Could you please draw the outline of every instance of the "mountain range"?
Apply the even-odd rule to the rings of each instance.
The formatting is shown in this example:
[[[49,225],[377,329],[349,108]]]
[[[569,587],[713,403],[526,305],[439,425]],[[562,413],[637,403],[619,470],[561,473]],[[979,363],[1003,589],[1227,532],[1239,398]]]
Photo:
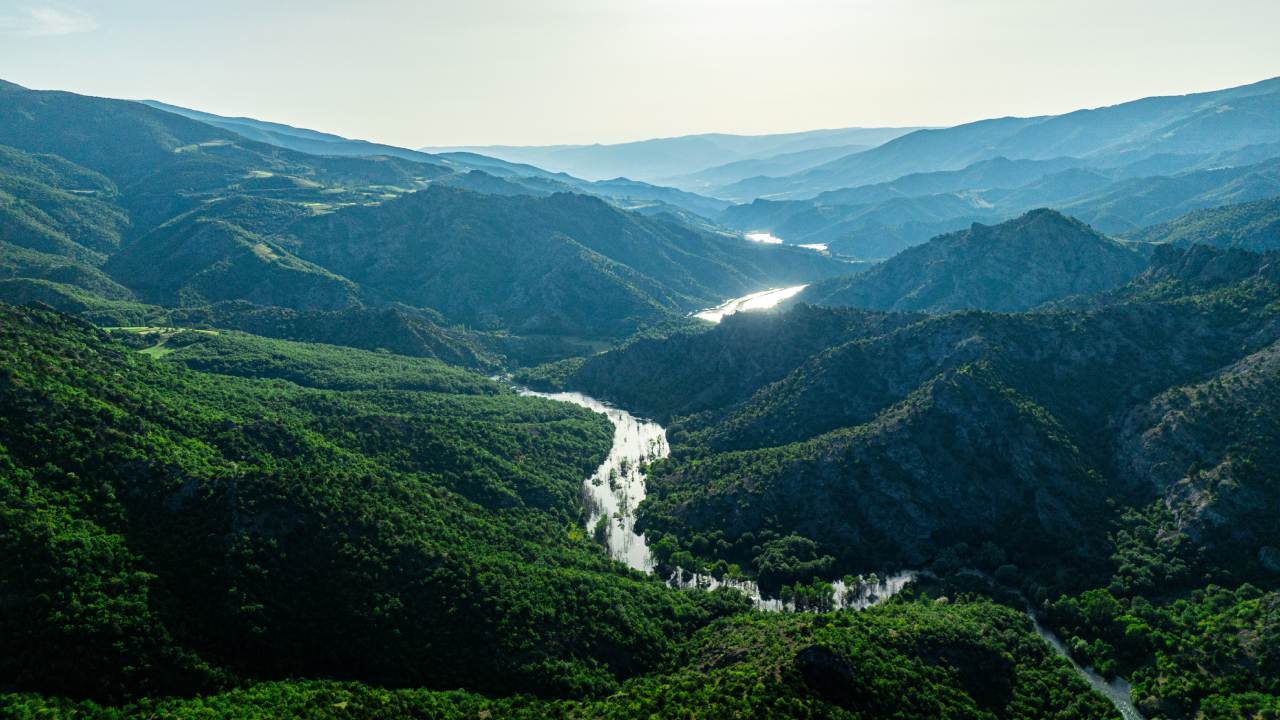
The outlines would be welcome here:
[[[433,153],[471,152],[560,171],[591,180],[602,180],[624,176],[696,191],[725,182],[724,178],[748,177],[755,169],[775,167],[794,170],[820,164],[825,160],[870,148],[910,132],[917,128],[845,128],[762,135],[738,135],[714,133],[645,140],[614,144],[539,146],[483,146],[422,148]]]
[[[675,212],[634,213],[596,198],[572,194],[578,186],[541,170],[527,174],[497,160],[480,171],[422,154],[352,155],[378,147],[249,120],[218,121],[232,130],[138,103],[3,86],[0,107],[17,122],[0,123],[0,134],[13,202],[5,204],[4,219],[16,229],[5,241],[27,252],[22,263],[32,265],[31,253],[42,253],[51,267],[78,263],[79,290],[111,286],[112,299],[183,308],[237,301],[304,312],[398,305],[444,314],[442,322],[471,325],[483,330],[580,337],[616,337],[753,290],[841,274],[847,265],[801,249],[763,246],[720,231],[686,225]],[[323,142],[342,147],[335,154],[317,155],[251,139],[238,132],[289,145]],[[7,289],[10,297],[56,299],[56,288],[27,283]],[[70,271],[51,269],[26,275],[65,286]],[[641,184],[605,183],[616,197],[643,195]],[[657,189],[666,198],[680,195],[679,191]],[[507,177],[490,174],[498,166]]]
[[[824,245],[833,253],[861,259],[881,259],[942,233],[961,229],[974,222],[997,223],[1041,206],[1058,207],[1108,233],[1123,233],[1168,220],[1192,210],[1265,198],[1280,191],[1273,165],[1280,152],[1280,135],[1273,131],[1279,85],[1269,80],[1241,87],[1177,97],[1149,98],[1106,108],[1035,118],[1002,118],[942,129],[855,129],[762,136],[701,135],[601,146],[504,147],[454,149],[434,154],[351,141],[327,134],[243,118],[225,118],[157,103],[151,104],[297,149],[342,147],[341,153],[367,153],[378,147],[398,157],[416,157],[481,172],[486,175],[457,173],[441,182],[497,192],[540,194],[568,191],[596,194],[618,205],[650,214],[669,212],[692,224],[710,226],[716,223],[741,232],[767,232],[792,245]],[[756,168],[805,185],[807,176],[837,178],[820,191],[773,194],[725,192],[730,183],[714,180]],[[697,165],[716,152],[751,156],[673,176],[655,172],[647,164],[684,161]],[[529,162],[562,169],[552,158],[587,163],[577,172],[546,172]],[[877,166],[882,175],[840,174],[841,162],[850,167]],[[476,149],[501,156],[506,160],[475,154]],[[731,207],[731,200],[754,200]],[[491,174],[508,181],[485,180]]]
[[[178,107],[0,85],[0,557],[0,717],[861,718],[1252,720],[1280,714],[1280,441],[1280,84],[1266,83],[1041,118],[1002,118],[946,129],[854,129],[753,137],[706,135],[611,146],[507,149],[546,157],[407,150],[249,118],[228,118]],[[773,310],[750,310],[754,300],[787,295]]]
[[[1202,155],[1245,146],[1276,142],[1276,119],[1280,111],[1280,77],[1239,87],[1189,95],[1146,98],[1108,107],[1081,110],[1057,116],[995,118],[942,129],[922,129],[866,151],[853,154],[792,175],[751,178],[721,189],[715,194],[732,199],[767,197],[774,199],[811,197],[823,191],[888,181],[912,173],[958,170],[979,161],[1003,157],[1021,160],[1047,160],[1064,157],[1081,158],[1103,167],[1163,156]]]
[[[699,187],[698,192],[739,203],[711,217],[720,224],[744,232],[766,232],[793,245],[824,245],[830,252],[866,260],[882,259],[939,234],[963,229],[974,222],[1001,222],[1042,206],[1058,208],[1108,234],[1131,233],[1195,210],[1268,198],[1280,192],[1274,164],[1280,156],[1280,78],[1235,88],[1183,96],[1147,98],[1109,107],[1034,118],[996,118],[949,128],[920,130],[802,171],[751,178],[719,187]]]
[[[681,209],[709,217],[731,203],[667,187],[616,177],[609,181],[593,182],[561,172],[551,172],[527,163],[508,162],[495,156],[457,150],[434,154],[398,147],[350,139],[328,133],[243,117],[227,117],[149,100],[143,104],[227,130],[247,139],[321,156],[391,157],[444,166],[456,171],[448,182],[473,187],[498,184],[495,178],[507,181],[526,193],[581,192],[608,198],[630,208],[657,211]]]
[[[977,163],[962,170],[909,175],[892,182],[826,192],[811,200],[772,201],[758,200],[729,208],[715,217],[722,225],[746,231],[767,231],[792,244],[822,243],[835,253],[866,259],[885,258],[940,233],[958,230],[974,222],[999,222],[1037,207],[1052,206],[1086,221],[1105,233],[1128,233],[1200,209],[1268,198],[1279,193],[1280,143],[1202,156],[1191,156],[1155,169],[1145,162],[1104,170],[1083,168],[1077,160],[1015,161],[1002,158]],[[1169,175],[1139,174],[1159,169]]]

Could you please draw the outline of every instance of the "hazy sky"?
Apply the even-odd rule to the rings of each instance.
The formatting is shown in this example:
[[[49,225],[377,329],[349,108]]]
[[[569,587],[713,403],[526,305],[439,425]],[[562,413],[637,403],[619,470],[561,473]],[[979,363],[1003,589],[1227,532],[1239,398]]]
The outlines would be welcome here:
[[[59,0],[55,2],[0,0],[0,77],[30,87],[118,97],[157,99],[222,114],[245,115],[406,146],[509,143],[608,142],[709,131],[759,133],[846,126],[945,125],[992,116],[1048,114],[1153,95],[1215,89],[1280,75],[1280,0],[643,0],[385,0],[296,2],[283,0]]]

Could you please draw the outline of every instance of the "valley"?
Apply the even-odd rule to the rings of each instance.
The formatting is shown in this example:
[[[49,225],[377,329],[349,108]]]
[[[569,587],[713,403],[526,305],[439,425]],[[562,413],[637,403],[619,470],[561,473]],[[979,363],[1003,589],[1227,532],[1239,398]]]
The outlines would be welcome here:
[[[610,144],[398,146],[159,101],[120,100],[0,82],[0,555],[0,716],[24,718],[880,718],[1256,720],[1280,714],[1280,214],[1280,79],[1050,115],[757,134],[705,133]]]
[[[663,572],[656,564],[643,535],[635,530],[635,510],[645,497],[645,468],[647,463],[667,457],[670,452],[664,428],[653,422],[638,419],[629,413],[578,393],[543,393],[519,388],[521,394],[569,403],[605,415],[614,426],[614,438],[608,457],[585,482],[583,490],[588,513],[585,526],[606,549],[611,557],[637,570],[648,573]],[[749,580],[689,573],[677,566],[666,582],[673,587],[710,591],[723,587],[746,595],[758,611],[795,612],[799,610],[863,610],[890,599],[919,577],[919,573],[911,570],[852,577],[830,583],[831,595],[827,598],[808,596],[801,600],[765,596],[756,583]],[[1114,704],[1124,720],[1143,720],[1130,699],[1131,687],[1121,678],[1104,678],[1091,668],[1082,667],[1073,659],[1064,643],[1029,611],[1035,630],[1059,655],[1068,660],[1079,675]]]
[[[635,527],[635,510],[645,497],[645,468],[647,463],[667,457],[670,452],[664,429],[656,423],[639,419],[629,413],[579,393],[547,393],[518,388],[519,394],[573,404],[606,416],[614,427],[614,438],[608,457],[585,482],[583,489],[587,512],[585,528],[605,547],[611,557],[639,571],[650,573],[661,572],[643,536]],[[860,610],[892,597],[915,578],[916,572],[905,571],[887,575],[882,579],[874,573],[867,579],[833,581],[831,597],[811,599],[816,607]],[[797,611],[796,602],[764,595],[756,584],[748,580],[687,573],[677,567],[675,573],[664,580],[673,587],[712,590],[723,587],[745,594],[756,609],[771,611]]]

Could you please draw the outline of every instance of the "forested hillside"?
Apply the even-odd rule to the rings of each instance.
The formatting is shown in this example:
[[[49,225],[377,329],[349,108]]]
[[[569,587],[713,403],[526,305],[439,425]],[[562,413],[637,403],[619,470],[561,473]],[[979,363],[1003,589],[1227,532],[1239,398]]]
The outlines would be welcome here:
[[[684,310],[715,304],[718,299],[744,294],[769,281],[790,284],[839,272],[841,265],[800,249],[760,246],[621,211],[595,198],[560,193],[544,199],[521,196],[483,196],[463,191],[433,188],[375,208],[353,209],[304,220],[283,231],[295,253],[358,282],[368,295],[436,309],[447,316],[483,329],[507,328],[528,333],[617,337]],[[426,256],[431,263],[413,262]]]
[[[52,311],[4,307],[0,309],[4,524],[0,542],[11,559],[0,578],[6,602],[0,651],[0,687],[3,712],[21,717],[47,713],[106,718],[142,714],[242,717],[306,713],[316,716],[631,716],[674,708],[709,716],[894,717],[904,707],[962,717],[1105,717],[1108,706],[1033,636],[1019,612],[978,601],[947,605],[909,598],[857,617],[720,616],[743,611],[746,601],[735,593],[675,590],[608,560],[579,528],[578,488],[609,442],[604,418],[560,403],[521,397],[479,376],[436,362],[210,332],[109,334]],[[286,677],[338,678],[373,683],[281,682]],[[484,697],[526,691],[542,697]]]
[[[1272,197],[1254,202],[1223,206],[1192,212],[1171,221],[1139,230],[1129,235],[1131,239],[1144,242],[1167,242],[1183,244],[1203,244],[1218,247],[1233,247],[1247,250],[1264,251],[1280,249],[1280,198]]]
[[[329,676],[403,685],[577,693],[609,689],[623,676],[654,667],[682,633],[735,606],[728,597],[670,591],[608,562],[578,529],[578,487],[609,446],[604,418],[560,404],[520,397],[482,378],[426,361],[379,364],[324,345],[295,349],[225,337],[168,341],[174,362],[215,372],[192,373],[122,346],[88,325],[48,312],[5,308],[3,319],[4,414],[0,432],[5,468],[5,554],[22,562],[6,564],[3,669],[6,686],[104,700],[214,690],[248,677]]]
[[[771,718],[1041,720],[1261,720],[1280,716],[1280,247],[1280,80],[1212,92],[1149,99],[1055,116],[1005,117],[939,129],[852,128],[755,136],[706,134],[620,144],[497,148],[504,159],[463,151],[427,153],[287,125],[0,83],[0,576],[0,716],[22,718]],[[551,170],[520,164],[525,155],[556,160]],[[633,179],[674,177],[683,190]]]
[[[0,92],[0,226],[5,275],[29,281],[0,289],[0,297],[19,302],[37,299],[71,312],[90,312],[98,322],[114,311],[114,325],[138,324],[149,311],[110,303],[135,301],[187,311],[234,301],[304,313],[399,307],[411,314],[436,315],[434,323],[500,333],[486,343],[490,351],[518,359],[573,353],[575,342],[609,340],[748,292],[842,274],[848,265],[810,251],[753,244],[691,216],[685,225],[679,206],[704,207],[674,190],[618,181],[593,184],[479,157],[445,158],[411,152],[357,156],[349,143],[336,155],[315,155],[245,137],[245,123],[215,125],[134,102],[30,90],[6,82]],[[301,137],[278,128],[255,135],[274,143]],[[561,339],[528,343],[508,340],[504,333]],[[479,183],[476,167],[503,174]],[[350,341],[365,348],[380,340],[366,336]],[[614,203],[579,195],[567,191],[598,193]]]
[[[814,580],[888,567],[981,568],[1031,597],[1066,609],[1098,597],[1117,598],[1110,625],[1072,620],[1065,609],[1050,612],[1081,661],[1137,678],[1134,699],[1157,717],[1188,717],[1208,708],[1268,707],[1275,689],[1257,668],[1279,658],[1266,598],[1243,582],[1271,588],[1280,576],[1279,538],[1264,511],[1280,502],[1275,470],[1277,305],[1280,287],[1275,255],[1195,247],[1159,249],[1147,270],[1116,291],[1095,296],[1079,310],[1010,314],[964,312],[932,317],[797,307],[783,314],[733,317],[711,331],[659,341],[638,341],[569,369],[559,381],[628,403],[671,421],[672,459],[656,464],[639,517],[663,564],[755,577],[762,585],[790,592]],[[1259,637],[1218,660],[1219,672],[1196,667],[1195,654],[1208,637],[1152,635],[1178,603],[1202,603],[1201,597],[1238,597],[1242,617],[1224,622],[1258,623]],[[783,326],[785,353],[759,355],[755,344]],[[1223,613],[1226,599],[1196,612]]]

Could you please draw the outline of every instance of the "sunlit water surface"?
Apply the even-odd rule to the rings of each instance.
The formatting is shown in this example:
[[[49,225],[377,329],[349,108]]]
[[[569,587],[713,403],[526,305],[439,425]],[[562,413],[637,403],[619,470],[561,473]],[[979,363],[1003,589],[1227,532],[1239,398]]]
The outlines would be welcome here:
[[[783,240],[767,232],[751,232],[745,234],[745,238],[751,241],[766,244],[782,244]]]
[[[609,456],[583,484],[583,499],[588,512],[586,529],[593,534],[601,527],[603,535],[599,537],[612,557],[639,571],[655,572],[655,563],[643,535],[635,531],[635,509],[645,496],[644,466],[649,461],[668,456],[670,450],[663,427],[655,422],[638,418],[626,411],[577,392],[548,393],[519,388],[520,394],[571,403],[605,415],[614,426],[614,437]],[[833,582],[832,608],[864,609],[894,595],[916,577],[916,572],[907,571],[881,577],[874,575],[856,578],[851,586],[840,580]],[[720,587],[733,587],[750,598],[758,609],[780,611],[796,609],[796,604],[764,596],[753,581],[722,579],[678,570],[666,581],[674,587],[713,589]]]
[[[697,312],[694,316],[711,322],[718,323],[725,317],[743,311],[765,309],[772,308],[784,300],[794,296],[808,285],[798,285],[789,287],[771,289],[732,299],[720,305]]]

